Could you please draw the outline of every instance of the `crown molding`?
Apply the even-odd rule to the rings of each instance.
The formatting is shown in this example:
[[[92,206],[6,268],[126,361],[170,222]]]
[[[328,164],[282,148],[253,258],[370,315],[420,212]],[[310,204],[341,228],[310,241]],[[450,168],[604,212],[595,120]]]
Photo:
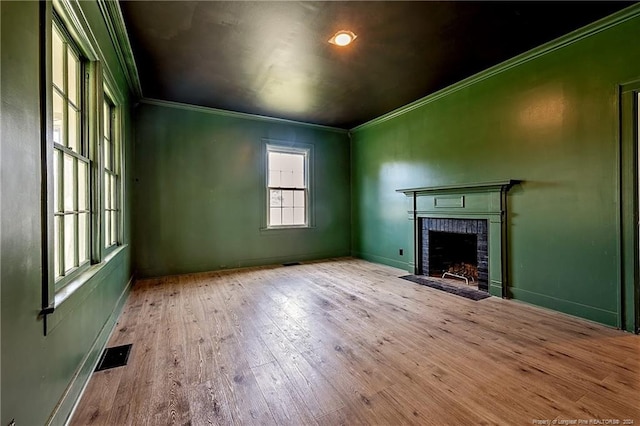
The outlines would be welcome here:
[[[139,99],[143,97],[138,71],[121,10],[117,0],[97,0],[101,12],[121,66],[129,87],[134,96]]]
[[[258,121],[268,122],[276,124],[283,124],[301,126],[344,134],[349,133],[346,129],[292,120],[272,117],[252,114],[232,111],[176,102],[172,101],[168,101],[150,98],[142,98],[139,103],[153,105],[199,112],[221,116]]]
[[[567,34],[512,58],[460,81],[454,84],[392,111],[355,127],[350,129],[351,133],[375,126],[412,111],[449,95],[528,62],[563,48],[625,22],[640,16],[640,4],[635,4],[609,16]]]

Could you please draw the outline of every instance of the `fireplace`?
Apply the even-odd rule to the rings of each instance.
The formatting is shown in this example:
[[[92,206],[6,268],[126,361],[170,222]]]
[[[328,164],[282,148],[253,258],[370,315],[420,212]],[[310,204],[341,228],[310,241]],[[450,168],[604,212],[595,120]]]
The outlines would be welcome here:
[[[507,191],[521,181],[509,179],[510,180],[400,189],[396,190],[406,195],[408,219],[412,225],[408,227],[407,244],[407,270],[413,274],[432,275],[444,273],[457,264],[464,264],[464,270],[471,269],[471,275],[477,274],[478,287],[494,296],[509,297],[508,284],[508,238],[509,220]]]
[[[488,229],[487,220],[479,219],[452,219],[423,217],[418,219],[420,223],[419,246],[419,273],[428,276],[441,276],[445,273],[452,273],[456,275],[463,276],[476,283],[479,290],[488,291]]]

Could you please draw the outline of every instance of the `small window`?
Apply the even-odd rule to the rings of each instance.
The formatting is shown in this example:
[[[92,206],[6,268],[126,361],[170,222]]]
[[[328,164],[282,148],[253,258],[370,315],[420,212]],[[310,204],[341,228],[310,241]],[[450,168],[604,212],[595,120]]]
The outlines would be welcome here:
[[[53,121],[54,243],[54,273],[57,289],[66,283],[64,279],[90,263],[90,164],[88,143],[83,136],[85,110],[83,97],[84,87],[82,80],[83,61],[76,48],[64,30],[54,22],[52,34],[52,84],[51,88]]]
[[[309,150],[267,145],[267,186],[268,214],[267,221],[268,227],[307,227],[309,220],[308,208],[309,194],[308,186],[309,176]]]
[[[118,244],[118,240],[120,219],[119,198],[120,179],[119,172],[120,168],[119,153],[119,147],[115,122],[115,110],[113,105],[105,93],[103,108],[103,112],[102,116],[103,124],[103,142],[104,180],[103,202],[104,210],[104,242],[105,248],[110,248]]]

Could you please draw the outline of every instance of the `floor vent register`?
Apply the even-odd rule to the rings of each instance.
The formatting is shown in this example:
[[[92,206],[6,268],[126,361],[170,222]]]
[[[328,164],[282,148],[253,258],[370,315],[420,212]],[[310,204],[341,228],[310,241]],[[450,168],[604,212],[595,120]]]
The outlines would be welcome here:
[[[132,345],[133,344],[127,344],[127,345],[105,348],[98,364],[95,371],[100,371],[122,366],[126,365],[128,360]]]

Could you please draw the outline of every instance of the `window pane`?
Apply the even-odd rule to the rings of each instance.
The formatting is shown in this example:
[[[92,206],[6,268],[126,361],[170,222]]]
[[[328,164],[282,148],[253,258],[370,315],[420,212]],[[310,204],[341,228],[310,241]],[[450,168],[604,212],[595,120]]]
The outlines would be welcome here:
[[[269,179],[268,186],[273,187],[279,187],[281,186],[280,171],[269,170]]]
[[[118,168],[117,146],[115,142],[116,141],[110,141],[111,155],[111,169],[109,169],[115,173],[119,172],[117,166]]]
[[[110,184],[110,208],[115,210],[117,205],[116,200],[116,178],[113,174],[110,177],[111,186]]]
[[[64,145],[64,100],[58,93],[54,91],[53,98],[53,138],[54,142],[60,144]]]
[[[78,161],[78,210],[88,210],[87,195],[88,180],[87,169],[87,163],[80,161]]]
[[[61,275],[60,266],[60,222],[63,218],[60,216],[55,216],[54,219],[54,261],[53,259],[54,265],[54,274],[56,278]]]
[[[109,193],[110,185],[109,174],[105,172],[104,177],[104,208],[106,209],[110,209],[111,207],[110,202],[111,198]]]
[[[293,221],[295,225],[304,225],[305,223],[305,209],[303,208],[294,208],[294,217]]]
[[[305,155],[300,154],[295,156],[291,160],[292,168],[292,172],[293,186],[300,188],[305,186],[304,177],[304,163]]]
[[[58,86],[61,90],[64,90],[64,67],[63,63],[64,55],[64,46],[61,37],[55,29],[52,32],[52,73],[53,83]]]
[[[117,213],[112,211],[111,216],[111,234],[110,243],[115,245],[116,241],[116,233],[117,227],[116,223],[117,217]]]
[[[107,184],[109,178],[109,174],[106,172],[104,172],[104,185],[105,190],[104,191],[104,199],[103,197],[104,203],[104,209],[110,209],[110,205],[109,204],[110,198],[108,197],[107,190],[108,187]]]
[[[285,225],[289,225],[293,224],[293,208],[282,208],[282,224]]]
[[[282,191],[282,200],[283,198],[282,205],[285,207],[292,207],[293,205],[293,191],[289,190],[285,190],[287,191]]]
[[[69,106],[68,111],[68,135],[69,133],[68,142],[68,147],[76,152],[80,153],[79,133],[78,129],[79,123],[78,117],[79,113],[71,106]]]
[[[292,172],[295,171],[302,171],[302,158],[303,158],[301,154],[290,154],[281,154],[281,158],[282,164],[281,170]]]
[[[273,152],[269,152],[268,157],[268,162],[269,170],[272,170],[277,171],[282,170],[282,166],[281,155],[280,153]]]
[[[64,154],[64,165],[63,163],[64,170],[63,175],[64,179],[63,183],[64,191],[64,211],[73,211],[74,209],[75,180],[74,177],[74,163],[75,159],[71,156],[67,154]]]
[[[83,263],[84,261],[88,260],[88,249],[87,251],[88,243],[89,230],[88,225],[88,213],[82,213],[78,215],[78,242],[79,246],[78,248],[79,264]]]
[[[76,266],[75,261],[75,225],[76,217],[74,214],[64,215],[64,267],[65,273]]]
[[[292,156],[290,160],[292,167],[291,167],[293,171],[299,173],[303,173],[304,171],[304,164],[305,154],[297,154]]]
[[[103,102],[103,127],[104,137],[108,139],[111,139],[111,122],[110,118],[111,110],[110,106],[107,102]]]
[[[54,208],[54,212],[58,212],[60,210],[59,199],[59,163],[60,151],[54,148],[53,157],[53,176],[54,202],[53,206]]]
[[[277,187],[280,186],[280,175],[279,171],[277,167],[277,159],[278,153],[268,152],[267,164],[268,168],[268,186],[273,186]]]
[[[110,155],[111,151],[111,146],[110,142],[106,139],[104,139],[104,145],[103,143],[104,149],[104,167],[107,169],[111,170],[111,159]]]
[[[282,191],[280,190],[270,190],[270,206],[273,207],[280,207],[282,204]]]
[[[279,208],[270,208],[270,212],[269,223],[270,226],[276,225],[280,225],[282,224],[281,215],[281,209]]]
[[[305,173],[301,172],[294,171],[291,178],[292,180],[292,184],[291,186],[298,188],[304,188],[305,186],[304,178],[304,174]]]
[[[294,191],[294,201],[293,206],[296,207],[305,207],[305,192],[301,190],[296,190],[298,191]]]
[[[285,170],[281,172],[281,186],[284,187],[294,187],[295,185],[294,186],[293,172],[288,170]]]
[[[68,88],[68,94],[69,100],[79,107],[78,91],[79,85],[79,60],[75,54],[71,49],[67,49],[67,58]]]
[[[111,220],[110,216],[111,212],[109,211],[105,211],[104,214],[105,243],[105,247],[109,247],[110,245],[109,237],[111,234],[110,225],[111,227]]]

